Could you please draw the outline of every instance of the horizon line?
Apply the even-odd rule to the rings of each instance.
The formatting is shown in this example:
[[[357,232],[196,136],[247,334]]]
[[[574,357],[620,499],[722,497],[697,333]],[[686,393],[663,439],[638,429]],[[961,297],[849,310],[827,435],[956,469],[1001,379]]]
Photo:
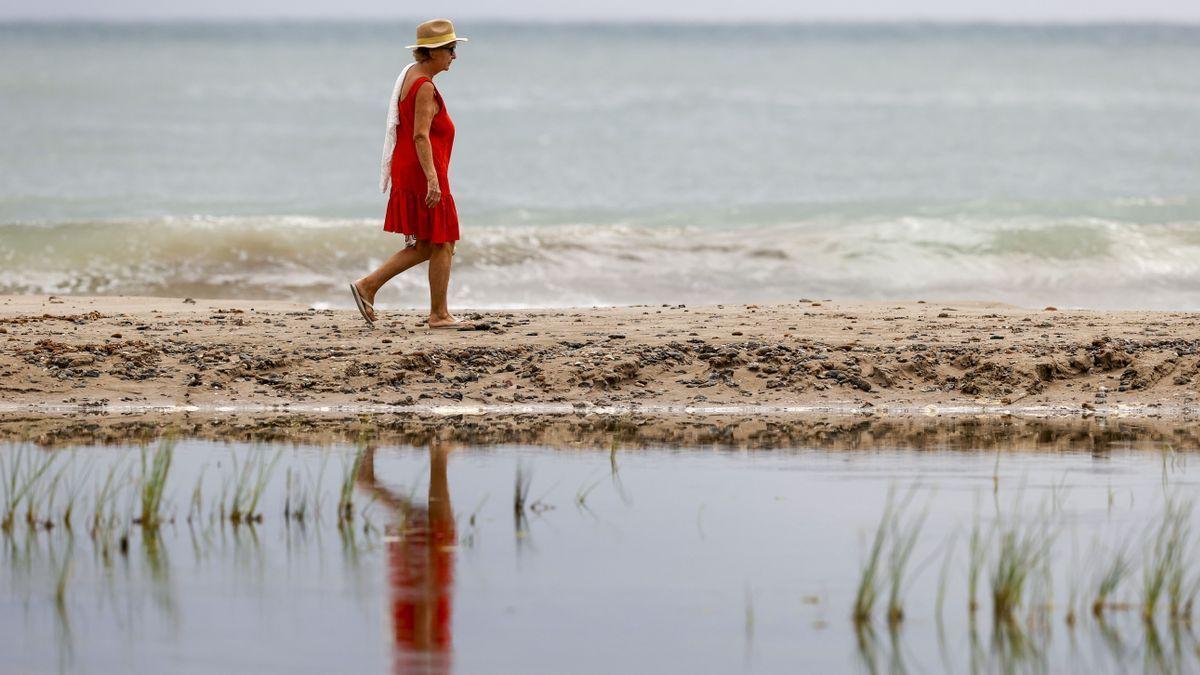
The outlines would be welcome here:
[[[742,17],[738,18],[700,17],[588,17],[553,18],[480,16],[455,20],[461,22],[475,22],[494,25],[579,26],[625,26],[648,25],[712,26],[729,25],[764,26],[883,26],[1011,27],[1200,27],[1200,18],[1125,17],[1067,18],[1037,18],[899,17]],[[88,16],[24,16],[0,17],[0,25],[66,24],[139,25],[199,24],[307,24],[316,23],[349,24],[369,22],[400,23],[423,20],[416,17],[365,14],[352,17],[325,15],[298,16],[270,15],[238,16],[233,15],[160,17]]]

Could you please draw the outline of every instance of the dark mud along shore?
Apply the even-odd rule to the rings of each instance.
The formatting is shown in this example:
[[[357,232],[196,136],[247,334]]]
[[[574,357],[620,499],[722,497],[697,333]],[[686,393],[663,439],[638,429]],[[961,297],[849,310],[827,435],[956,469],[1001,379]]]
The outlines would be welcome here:
[[[0,441],[35,444],[44,447],[151,443],[166,436],[218,441],[267,443],[427,445],[433,441],[468,446],[515,444],[587,449],[623,450],[659,447],[705,447],[758,450],[797,448],[875,452],[896,449],[982,451],[1075,452],[1100,453],[1131,447],[1154,451],[1200,448],[1200,424],[1148,418],[1072,417],[1068,416],[1034,417],[1001,415],[883,416],[871,414],[811,415],[564,414],[478,415],[414,414],[351,415],[341,414],[210,414],[145,412],[141,413],[0,414]]]

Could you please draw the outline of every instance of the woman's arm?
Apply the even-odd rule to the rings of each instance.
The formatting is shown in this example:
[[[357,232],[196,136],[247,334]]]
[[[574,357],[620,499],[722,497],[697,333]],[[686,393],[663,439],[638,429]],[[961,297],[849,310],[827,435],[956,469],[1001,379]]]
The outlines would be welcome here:
[[[426,82],[421,85],[416,94],[415,108],[414,133],[413,138],[418,158],[427,180],[427,190],[426,203],[427,207],[432,207],[438,204],[441,198],[440,186],[433,159],[432,148],[429,135],[433,118],[439,112],[439,107],[435,97],[433,83]]]

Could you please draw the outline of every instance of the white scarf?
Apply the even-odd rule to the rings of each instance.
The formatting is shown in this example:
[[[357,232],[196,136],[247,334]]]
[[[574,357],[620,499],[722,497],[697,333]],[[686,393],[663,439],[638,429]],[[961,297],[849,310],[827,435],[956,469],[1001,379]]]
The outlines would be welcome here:
[[[382,192],[386,193],[390,186],[390,178],[392,159],[397,140],[397,127],[399,123],[399,115],[398,106],[402,93],[402,89],[407,73],[416,63],[415,62],[407,65],[402,71],[396,81],[389,103],[381,167],[380,187]]]

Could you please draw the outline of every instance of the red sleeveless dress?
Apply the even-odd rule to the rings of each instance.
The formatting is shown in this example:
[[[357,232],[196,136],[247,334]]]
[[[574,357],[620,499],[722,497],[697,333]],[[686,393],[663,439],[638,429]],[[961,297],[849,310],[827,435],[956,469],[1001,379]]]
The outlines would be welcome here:
[[[429,134],[434,164],[442,193],[440,202],[432,208],[426,206],[427,181],[419,160],[413,138],[416,92],[424,82],[432,83],[431,78],[419,77],[413,83],[407,93],[399,102],[399,122],[391,166],[391,190],[384,223],[385,231],[405,234],[418,240],[436,244],[458,241],[459,237],[458,216],[447,177],[455,132],[455,128],[440,94],[434,88],[434,95],[440,109],[432,120]]]

